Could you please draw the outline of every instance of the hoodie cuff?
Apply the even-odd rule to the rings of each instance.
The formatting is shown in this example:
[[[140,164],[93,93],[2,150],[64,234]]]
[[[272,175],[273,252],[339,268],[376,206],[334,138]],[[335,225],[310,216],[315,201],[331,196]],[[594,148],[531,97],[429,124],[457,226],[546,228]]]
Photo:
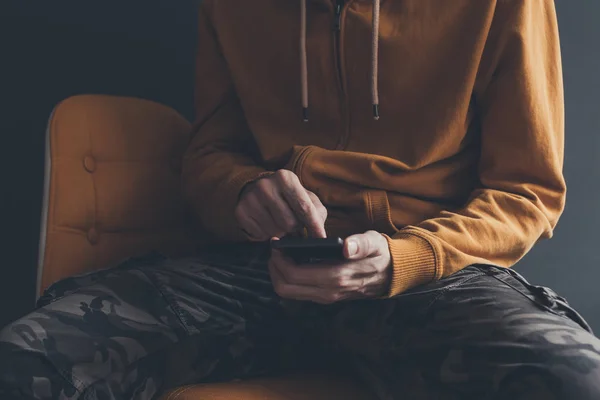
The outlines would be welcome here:
[[[393,297],[400,294],[409,289],[430,282],[435,279],[438,268],[436,255],[434,247],[428,240],[413,234],[400,232],[392,238],[386,235],[384,235],[388,242],[393,266],[392,279],[387,297]]]

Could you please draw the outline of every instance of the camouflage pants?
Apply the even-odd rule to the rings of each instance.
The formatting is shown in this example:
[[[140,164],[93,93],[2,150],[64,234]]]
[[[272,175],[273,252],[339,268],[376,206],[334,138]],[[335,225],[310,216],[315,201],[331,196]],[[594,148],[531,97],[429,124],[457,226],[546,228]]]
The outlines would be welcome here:
[[[215,252],[195,259],[173,260],[158,256],[133,259],[114,268],[62,281],[52,286],[39,301],[38,310],[6,327],[0,334],[0,399],[154,399],[173,386],[197,382],[221,381],[283,372],[297,368],[352,368],[346,372],[361,377],[377,399],[600,399],[600,344],[584,321],[563,299],[547,288],[532,286],[514,271],[488,266],[471,266],[439,282],[414,289],[394,299],[347,302],[329,306],[282,301],[272,290],[265,264],[268,256],[263,249],[241,249]]]

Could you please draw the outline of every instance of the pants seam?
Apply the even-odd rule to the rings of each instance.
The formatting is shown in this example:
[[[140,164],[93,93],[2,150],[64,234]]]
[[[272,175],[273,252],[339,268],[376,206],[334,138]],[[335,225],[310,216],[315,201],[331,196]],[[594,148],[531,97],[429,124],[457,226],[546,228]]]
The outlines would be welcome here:
[[[182,310],[176,303],[172,297],[168,295],[164,289],[164,285],[162,284],[151,274],[145,271],[140,268],[135,268],[142,274],[147,277],[152,284],[157,290],[168,306],[173,311],[180,323],[184,331],[188,335],[192,335],[192,333],[187,323],[186,323],[184,314]]]
[[[432,306],[443,296],[449,291],[463,285],[464,284],[470,281],[475,278],[486,274],[484,272],[480,272],[463,280],[450,285],[446,286],[441,289],[439,294],[432,299],[426,307],[424,312],[427,313]]]
[[[521,290],[516,287],[510,283],[494,275],[489,275],[489,276],[509,287],[517,292],[522,296],[526,298],[531,302],[544,310],[553,314],[557,316],[568,320],[574,322],[573,320],[558,313],[542,303],[531,298]]]
[[[83,392],[80,388],[84,388],[85,384],[72,374],[68,374],[64,369],[55,364],[47,354],[37,351],[29,349],[22,349],[22,351],[34,354],[43,356],[43,360],[47,362],[47,364],[51,366],[66,383],[76,390],[80,397]]]

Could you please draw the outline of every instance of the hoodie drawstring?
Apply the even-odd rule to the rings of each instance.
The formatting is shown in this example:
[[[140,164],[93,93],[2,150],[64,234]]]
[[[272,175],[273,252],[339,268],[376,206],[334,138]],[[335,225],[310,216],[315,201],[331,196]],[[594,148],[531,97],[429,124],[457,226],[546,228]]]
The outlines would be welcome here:
[[[307,44],[307,11],[306,0],[301,0],[301,22],[300,45],[301,73],[302,106],[303,108],[303,121],[308,123],[308,108],[309,104],[308,93],[308,89]]]
[[[375,120],[379,119],[379,89],[378,85],[379,39],[380,11],[380,0],[373,0],[372,30],[372,45],[371,80],[371,91],[373,111],[373,116]],[[301,72],[301,82],[303,121],[308,123],[309,94],[308,93],[308,71],[307,48],[307,7],[306,0],[301,0],[301,14],[300,50]]]
[[[373,115],[375,120],[379,120],[379,94],[378,79],[379,45],[379,36],[380,14],[380,0],[373,0],[372,32],[372,58],[371,81],[371,89],[373,109]]]

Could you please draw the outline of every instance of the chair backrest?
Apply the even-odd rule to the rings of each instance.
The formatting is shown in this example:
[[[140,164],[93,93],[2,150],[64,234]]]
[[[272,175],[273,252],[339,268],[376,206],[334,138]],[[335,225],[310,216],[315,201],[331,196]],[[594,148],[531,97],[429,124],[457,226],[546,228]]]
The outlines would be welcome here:
[[[189,217],[181,197],[180,182],[180,161],[191,130],[188,121],[172,109],[146,100],[100,95],[84,95],[70,98],[62,102],[54,109],[47,128],[44,194],[38,264],[37,295],[53,282],[72,275],[106,267],[128,257],[155,250],[170,255],[188,254],[194,249],[194,239],[189,230]]]

